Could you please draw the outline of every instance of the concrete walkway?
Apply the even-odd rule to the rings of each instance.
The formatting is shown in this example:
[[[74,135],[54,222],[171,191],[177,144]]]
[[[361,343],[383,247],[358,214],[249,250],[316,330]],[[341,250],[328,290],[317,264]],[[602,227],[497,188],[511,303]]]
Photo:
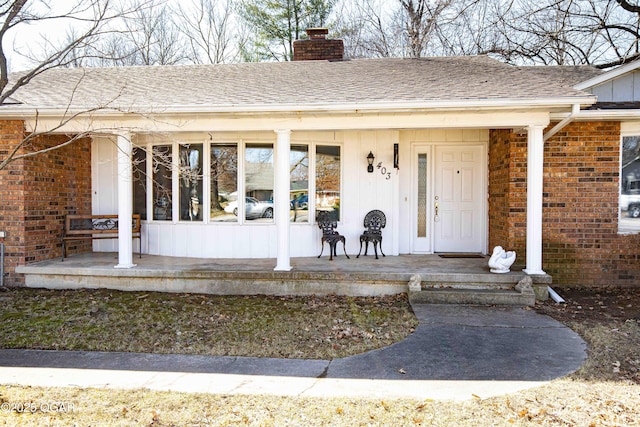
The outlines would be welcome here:
[[[477,396],[483,398],[510,393],[537,386],[577,370],[586,358],[586,344],[577,334],[553,319],[526,308],[449,305],[414,305],[414,311],[420,323],[415,332],[405,340],[385,348],[346,358],[333,360],[266,359],[245,357],[221,357],[119,353],[16,350],[0,350],[0,383],[39,386],[66,386],[108,388],[139,388],[223,394],[270,394],[288,396],[399,398],[465,400]]]

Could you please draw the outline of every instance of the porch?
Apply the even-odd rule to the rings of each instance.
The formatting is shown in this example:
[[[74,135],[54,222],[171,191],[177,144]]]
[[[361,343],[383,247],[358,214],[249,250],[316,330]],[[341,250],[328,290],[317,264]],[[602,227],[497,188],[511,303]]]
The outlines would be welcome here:
[[[140,258],[134,257],[135,267],[126,269],[113,268],[118,262],[118,253],[95,252],[70,256],[62,262],[59,258],[19,267],[16,271],[25,275],[25,286],[55,289],[105,288],[120,290],[203,293],[222,295],[322,295],[333,294],[359,296],[372,296],[407,292],[411,275],[420,274],[422,292],[410,294],[422,302],[534,305],[533,293],[517,291],[514,286],[526,275],[517,263],[509,274],[489,273],[488,256],[443,258],[439,255],[405,255],[381,257],[376,260],[374,256],[347,259],[342,253],[330,261],[327,256],[291,258],[292,271],[274,271],[275,259],[209,259],[144,255]],[[531,276],[537,298],[546,298],[546,288],[551,282],[551,276],[545,274]]]

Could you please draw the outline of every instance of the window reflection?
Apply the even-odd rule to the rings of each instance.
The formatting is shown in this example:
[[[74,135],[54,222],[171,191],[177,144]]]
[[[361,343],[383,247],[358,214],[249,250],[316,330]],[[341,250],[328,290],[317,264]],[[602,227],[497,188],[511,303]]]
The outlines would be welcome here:
[[[316,148],[316,197],[315,203],[316,211],[329,211],[331,219],[340,220],[340,199],[341,177],[341,167],[340,146],[318,145]]]
[[[621,176],[620,180],[621,184],[620,205],[621,214],[620,221],[620,228],[624,230],[635,231],[640,231],[640,136],[623,137],[622,144],[621,171]]]
[[[180,220],[193,221],[202,221],[203,185],[203,171],[202,167],[203,151],[203,144],[181,144],[179,147],[179,157],[180,161],[179,166],[180,216]]]
[[[238,164],[238,150],[236,144],[213,144],[211,147],[211,168],[210,172],[211,182],[211,222],[237,222],[237,210],[238,182],[237,178]]]
[[[274,152],[272,144],[247,144],[245,151],[245,200],[243,201],[245,214],[245,219],[249,221],[266,222],[273,222],[273,214],[274,210],[273,203],[274,175]]]
[[[153,220],[172,220],[172,145],[159,145],[153,147],[152,151],[153,157],[152,163],[153,167]]]
[[[308,197],[309,175],[309,155],[308,146],[304,145],[292,145],[290,152],[290,218],[292,222],[309,222],[308,211],[309,202]]]
[[[133,214],[139,214],[142,220],[147,220],[147,205],[146,201],[147,193],[147,186],[146,177],[147,153],[145,147],[134,147],[132,154],[133,187]]]

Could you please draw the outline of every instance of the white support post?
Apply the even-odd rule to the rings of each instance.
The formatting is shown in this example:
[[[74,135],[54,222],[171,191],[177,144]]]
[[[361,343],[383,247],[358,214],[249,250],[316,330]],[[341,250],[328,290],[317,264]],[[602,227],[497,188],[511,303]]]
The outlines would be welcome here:
[[[290,264],[290,212],[289,208],[290,192],[290,173],[289,171],[291,130],[276,130],[277,136],[276,148],[275,177],[275,192],[274,196],[275,208],[274,216],[277,232],[277,264],[274,271],[290,271],[292,268]]]
[[[118,263],[114,268],[131,268],[136,266],[133,262],[132,222],[133,206],[133,196],[132,147],[131,136],[127,133],[117,134],[118,186]]]
[[[526,248],[526,267],[523,271],[529,275],[533,275],[546,274],[542,269],[542,222],[544,155],[544,148],[543,133],[544,127],[540,126],[529,126],[528,131],[527,182],[527,225]]]

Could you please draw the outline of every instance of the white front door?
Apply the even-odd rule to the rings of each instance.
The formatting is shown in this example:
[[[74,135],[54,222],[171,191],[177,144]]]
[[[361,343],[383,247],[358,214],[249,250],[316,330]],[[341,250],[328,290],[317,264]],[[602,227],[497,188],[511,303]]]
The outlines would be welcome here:
[[[415,189],[414,193],[413,238],[412,249],[414,253],[445,252],[483,253],[486,239],[486,189],[485,168],[486,158],[484,146],[479,145],[416,145],[413,150],[414,174]]]

